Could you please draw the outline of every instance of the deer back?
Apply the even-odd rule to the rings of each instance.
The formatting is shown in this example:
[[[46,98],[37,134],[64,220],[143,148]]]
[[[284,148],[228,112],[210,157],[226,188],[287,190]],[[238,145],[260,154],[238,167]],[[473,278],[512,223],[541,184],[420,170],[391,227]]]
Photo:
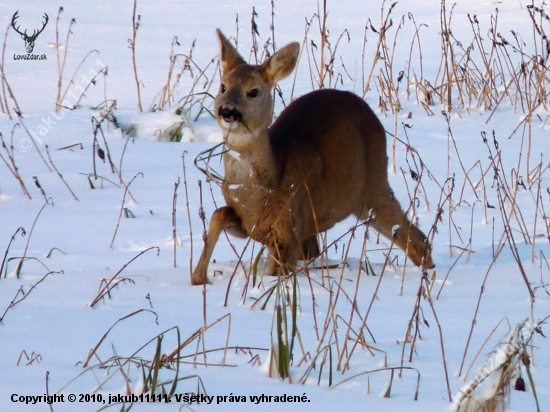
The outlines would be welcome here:
[[[328,89],[314,91],[299,98],[289,105],[269,130],[270,140],[282,187],[293,187],[294,198],[301,193],[306,197],[300,215],[306,218],[309,216],[315,220],[303,225],[314,225],[317,231],[327,229],[361,208],[371,207],[364,200],[389,189],[386,172],[387,160],[385,132],[377,117],[363,100],[349,92]]]

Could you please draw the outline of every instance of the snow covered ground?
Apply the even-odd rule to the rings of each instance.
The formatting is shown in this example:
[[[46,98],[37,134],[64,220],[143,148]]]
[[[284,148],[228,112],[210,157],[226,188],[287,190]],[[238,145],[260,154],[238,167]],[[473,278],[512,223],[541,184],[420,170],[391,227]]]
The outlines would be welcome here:
[[[436,269],[423,279],[421,269],[403,263],[404,253],[389,249],[389,242],[370,230],[365,244],[365,228],[349,218],[327,233],[328,253],[335,262],[348,255],[347,265],[329,269],[310,268],[310,278],[299,273],[298,331],[293,350],[290,381],[269,377],[270,348],[276,336],[274,301],[263,295],[276,281],[266,278],[254,288],[248,275],[259,246],[247,245],[241,266],[237,262],[247,242],[221,236],[209,274],[212,283],[204,288],[190,286],[189,274],[202,249],[203,222],[198,214],[202,204],[207,218],[223,200],[219,189],[192,164],[197,155],[223,140],[216,123],[206,111],[199,112],[202,97],[207,108],[213,100],[202,92],[205,85],[213,95],[218,88],[216,27],[239,39],[239,51],[253,62],[250,20],[255,8],[260,57],[273,20],[276,46],[304,39],[306,20],[312,23],[296,75],[280,83],[285,102],[314,89],[310,67],[321,46],[317,14],[324,6],[312,0],[275,0],[273,18],[271,1],[242,0],[234,4],[214,0],[200,4],[189,0],[137,3],[140,24],[134,48],[144,114],[139,114],[131,48],[133,2],[75,1],[65,4],[56,28],[59,4],[48,0],[40,2],[2,2],[3,27],[8,27],[18,9],[20,30],[41,27],[46,12],[50,21],[36,40],[34,54],[46,54],[47,60],[21,60],[13,56],[26,54],[22,38],[10,27],[5,45],[3,99],[0,128],[6,146],[0,152],[0,258],[5,258],[0,281],[0,403],[2,411],[67,411],[130,410],[109,396],[140,394],[162,335],[160,354],[173,355],[172,369],[160,368],[160,381],[179,379],[175,394],[196,393],[212,397],[190,405],[173,397],[170,403],[133,403],[131,411],[223,410],[356,411],[448,411],[460,390],[482,370],[497,368],[504,359],[491,351],[527,318],[538,322],[550,315],[549,213],[550,203],[548,99],[528,107],[520,97],[483,108],[477,95],[462,105],[455,93],[451,110],[433,93],[433,105],[423,105],[414,85],[408,98],[405,79],[399,85],[400,112],[378,106],[385,64],[378,62],[366,99],[380,117],[388,132],[409,143],[415,153],[397,141],[394,157],[389,135],[390,182],[404,209],[415,195],[415,218],[427,234],[437,222],[432,248]],[[376,52],[378,33],[391,3],[343,1],[327,3],[331,47],[336,49],[332,85],[361,94]],[[391,12],[392,24],[386,35],[393,62],[393,77],[421,75],[435,87],[441,79],[440,1],[400,1]],[[522,36],[525,54],[547,56],[546,43],[533,27],[526,1],[458,1],[451,14],[452,35],[465,49],[475,40],[468,16],[477,18],[487,60],[491,59],[491,23],[514,46],[512,30]],[[550,409],[550,347],[545,324],[527,344],[531,367],[515,369],[505,403],[506,410],[537,411],[534,388],[541,412]],[[167,82],[171,52],[188,55],[195,39],[190,69],[184,73],[164,111],[147,112],[160,104],[159,93]],[[59,74],[57,54],[67,50],[62,86],[64,108],[56,113]],[[166,130],[183,122],[181,142],[158,141]],[[116,99],[115,115],[127,134],[106,119],[96,128]],[[519,83],[509,78],[491,85],[502,93]],[[57,395],[57,403],[28,405],[46,394]],[[195,103],[184,106],[187,119],[175,111],[191,92]],[[173,235],[173,198],[177,181],[176,244]],[[479,43],[473,43],[478,68],[484,72]],[[548,93],[548,71],[535,83]],[[527,391],[512,390],[520,373]],[[550,22],[543,18],[538,27],[550,35]],[[15,163],[28,195],[11,171]],[[185,57],[177,58],[172,85]],[[412,177],[410,169],[422,175],[420,188]],[[511,61],[518,61],[520,53],[509,47]],[[420,50],[414,42],[415,27],[419,27]],[[101,160],[94,145],[94,135],[104,155]],[[67,30],[73,17],[72,33],[67,44]],[[101,300],[96,297],[119,281]],[[369,276],[362,268],[368,258]],[[276,112],[284,105],[277,99]]]

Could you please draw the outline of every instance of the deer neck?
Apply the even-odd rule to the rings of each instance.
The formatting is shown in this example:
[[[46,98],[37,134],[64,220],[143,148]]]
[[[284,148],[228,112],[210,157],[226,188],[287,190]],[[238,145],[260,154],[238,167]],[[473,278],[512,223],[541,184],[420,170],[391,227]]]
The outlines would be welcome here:
[[[273,189],[277,183],[277,168],[267,129],[259,132],[242,134],[230,133],[227,138],[226,143],[228,150],[224,156],[225,170],[225,179],[230,184],[245,184],[258,185],[268,189]]]

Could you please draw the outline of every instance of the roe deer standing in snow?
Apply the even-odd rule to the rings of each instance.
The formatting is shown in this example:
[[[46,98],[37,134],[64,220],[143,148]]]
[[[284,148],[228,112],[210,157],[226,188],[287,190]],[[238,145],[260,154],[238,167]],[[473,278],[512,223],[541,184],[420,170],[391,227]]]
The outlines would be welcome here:
[[[216,210],[212,216],[204,249],[198,263],[191,276],[192,285],[207,283],[207,269],[215,245],[222,230],[240,238],[250,237],[268,247],[268,274],[276,275],[280,266],[284,274],[294,270],[298,259],[311,257],[319,253],[317,234],[328,229],[352,214],[361,219],[371,219],[374,228],[404,250],[415,265],[432,268],[431,248],[425,234],[408,220],[389,186],[385,130],[371,108],[359,97],[349,92],[325,89],[309,93],[293,101],[270,127],[273,109],[272,88],[293,71],[299,56],[299,43],[288,44],[260,66],[249,65],[222,33],[217,30],[221,48],[220,60],[223,71],[220,89],[215,101],[215,115],[223,133],[228,150],[224,155],[225,178],[221,189],[227,205]]]

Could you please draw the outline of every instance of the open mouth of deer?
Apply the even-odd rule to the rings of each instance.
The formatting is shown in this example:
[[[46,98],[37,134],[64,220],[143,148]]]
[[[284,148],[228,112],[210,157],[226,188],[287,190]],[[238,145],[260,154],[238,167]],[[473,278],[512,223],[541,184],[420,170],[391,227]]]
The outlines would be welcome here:
[[[237,110],[233,108],[220,107],[218,111],[218,115],[222,122],[223,126],[231,130],[237,129],[239,123],[242,119],[242,114]]]

